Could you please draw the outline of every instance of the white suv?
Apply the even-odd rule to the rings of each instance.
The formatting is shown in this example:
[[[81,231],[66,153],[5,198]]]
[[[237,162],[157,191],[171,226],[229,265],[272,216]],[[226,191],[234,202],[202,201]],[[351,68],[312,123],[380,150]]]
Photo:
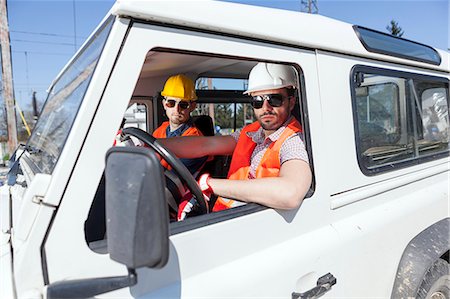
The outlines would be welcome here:
[[[77,298],[98,296],[104,298],[250,298],[449,298],[449,99],[450,53],[418,43],[320,16],[216,1],[191,1],[187,2],[122,0],[117,2],[96,30],[51,85],[47,101],[27,145],[17,150],[8,177],[8,185],[0,187],[1,239],[0,298]],[[249,71],[258,61],[292,65],[297,71],[300,88],[294,114],[301,123],[314,180],[306,199],[298,210],[282,211],[251,204],[215,213],[205,208],[202,214],[179,222],[169,221],[167,200],[177,200],[177,195],[167,189],[164,174],[152,149],[140,147],[111,147],[122,120],[126,118],[127,133],[152,144],[150,134],[164,119],[159,95],[166,78],[181,72],[198,82],[199,107],[195,115],[207,115],[216,124],[212,134],[229,134],[253,120],[248,97],[243,95]],[[215,157],[209,166],[214,176],[225,177],[230,157]],[[201,198],[194,178],[176,165],[181,182]],[[179,164],[176,157],[169,157],[175,165]]]

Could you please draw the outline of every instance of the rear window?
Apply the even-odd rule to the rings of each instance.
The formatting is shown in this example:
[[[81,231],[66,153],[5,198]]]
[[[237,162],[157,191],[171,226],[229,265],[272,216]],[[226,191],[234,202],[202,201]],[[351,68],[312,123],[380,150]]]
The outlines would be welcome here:
[[[360,167],[366,174],[370,174],[393,169],[406,165],[419,163],[443,156],[447,156],[449,152],[449,86],[448,79],[397,72],[364,67],[357,67],[354,73],[353,94],[353,101],[357,151]]]
[[[215,135],[228,135],[242,128],[247,125],[256,121],[256,117],[254,116],[253,109],[250,104],[250,97],[243,94],[249,84],[247,79],[227,78],[220,78],[200,77],[196,82],[197,94],[199,98],[197,102],[197,107],[192,113],[193,116],[200,115],[209,115],[213,121],[215,129]]]

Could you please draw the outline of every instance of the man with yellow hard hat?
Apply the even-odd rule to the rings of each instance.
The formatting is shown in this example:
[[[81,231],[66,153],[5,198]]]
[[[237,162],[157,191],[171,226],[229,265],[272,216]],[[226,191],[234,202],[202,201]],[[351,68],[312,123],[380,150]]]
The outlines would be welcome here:
[[[178,74],[168,78],[161,93],[163,97],[162,101],[168,120],[164,122],[153,133],[154,138],[167,138],[183,136],[204,136],[195,126],[190,118],[190,114],[196,107],[196,102],[197,98],[193,81],[183,74]],[[186,159],[180,159],[181,161],[189,170],[194,176],[200,169],[208,157],[200,157],[202,158]],[[163,166],[168,167],[165,161],[162,161]]]

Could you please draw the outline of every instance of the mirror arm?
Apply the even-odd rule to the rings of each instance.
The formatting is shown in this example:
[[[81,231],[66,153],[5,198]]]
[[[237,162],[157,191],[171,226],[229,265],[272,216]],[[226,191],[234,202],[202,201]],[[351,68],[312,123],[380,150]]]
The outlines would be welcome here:
[[[85,279],[61,281],[50,284],[47,288],[47,299],[57,298],[59,299],[68,298],[89,298],[101,294],[123,288],[132,286],[137,284],[137,277],[134,269],[128,269],[128,276],[123,276],[109,277]]]

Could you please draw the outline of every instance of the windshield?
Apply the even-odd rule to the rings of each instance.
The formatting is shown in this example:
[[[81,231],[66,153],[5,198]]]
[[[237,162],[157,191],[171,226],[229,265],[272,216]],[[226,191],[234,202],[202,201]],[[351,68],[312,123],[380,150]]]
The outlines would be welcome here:
[[[113,17],[109,17],[105,22],[92,37],[83,49],[61,76],[53,85],[47,99],[34,130],[27,144],[27,148],[32,149],[30,158],[34,162],[41,172],[51,174],[61,153],[70,131],[89,84],[112,25]]]

